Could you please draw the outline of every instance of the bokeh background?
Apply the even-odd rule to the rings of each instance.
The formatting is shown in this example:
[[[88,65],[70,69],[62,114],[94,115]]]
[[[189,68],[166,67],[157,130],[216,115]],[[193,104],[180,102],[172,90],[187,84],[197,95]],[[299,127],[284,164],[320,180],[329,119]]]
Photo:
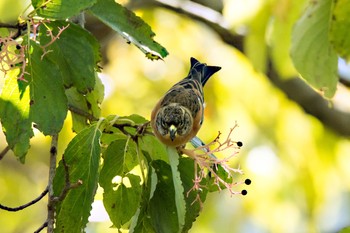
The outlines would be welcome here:
[[[113,114],[122,115],[139,114],[149,119],[151,110],[159,98],[175,83],[187,75],[190,56],[208,64],[222,66],[221,70],[210,79],[204,89],[206,104],[204,124],[198,136],[207,143],[215,138],[220,130],[225,136],[236,123],[240,126],[234,130],[233,139],[242,141],[244,145],[239,154],[232,162],[232,166],[240,166],[252,181],[247,196],[231,195],[225,191],[209,194],[201,214],[190,232],[213,233],[220,232],[224,233],[239,232],[249,233],[282,232],[337,232],[350,224],[350,140],[327,128],[321,121],[306,113],[297,103],[292,101],[264,75],[263,57],[269,52],[281,55],[279,70],[285,77],[297,75],[288,56],[290,42],[287,38],[292,27],[291,18],[297,19],[302,12],[306,1],[280,0],[225,0],[223,4],[222,14],[232,32],[245,34],[245,53],[223,42],[216,32],[203,23],[172,10],[157,7],[145,1],[140,5],[130,5],[152,28],[156,35],[155,40],[162,44],[171,54],[162,61],[149,61],[135,46],[127,44],[125,40],[87,16],[87,28],[92,31],[101,42],[103,54],[101,78],[105,86],[105,99],[102,105],[102,116]],[[10,152],[0,162],[0,203],[9,206],[17,206],[32,200],[45,189],[47,182],[50,139],[37,132],[31,143],[31,148],[24,165],[19,163]],[[33,232],[46,220],[46,199],[37,204],[19,212],[7,212],[0,210],[0,232]],[[99,189],[87,232],[117,232],[101,209],[101,191]],[[28,3],[24,1],[0,1],[0,19],[15,19]],[[68,114],[63,131],[59,135],[58,153],[62,154],[68,143],[75,135],[71,131],[71,118]],[[344,111],[350,112],[350,89],[340,88],[335,99]],[[286,20],[284,34],[271,40],[269,36],[275,28],[274,20]],[[0,151],[6,146],[4,135],[0,133]],[[273,43],[284,44],[277,53]]]

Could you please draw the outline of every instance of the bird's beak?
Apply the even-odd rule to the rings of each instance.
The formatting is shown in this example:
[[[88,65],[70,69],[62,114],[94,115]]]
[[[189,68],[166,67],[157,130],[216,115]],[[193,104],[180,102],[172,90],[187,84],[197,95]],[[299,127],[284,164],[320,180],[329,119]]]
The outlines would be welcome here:
[[[176,132],[177,132],[177,128],[173,125],[172,124],[169,128],[170,138],[173,142],[174,141]]]

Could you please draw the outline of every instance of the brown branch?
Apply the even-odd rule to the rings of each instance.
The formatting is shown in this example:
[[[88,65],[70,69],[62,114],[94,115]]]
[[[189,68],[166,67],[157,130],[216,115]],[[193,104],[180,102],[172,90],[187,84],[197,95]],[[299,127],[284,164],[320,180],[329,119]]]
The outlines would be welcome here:
[[[53,187],[53,180],[55,176],[56,172],[57,154],[58,135],[57,134],[52,136],[52,139],[50,153],[50,165],[49,174],[48,191],[49,195],[48,206],[48,212],[47,219],[43,226],[48,228],[47,229],[48,233],[52,233],[54,230],[54,223],[55,217],[56,205],[58,201],[62,201],[66,196],[68,194],[69,190],[77,187],[81,185],[83,181],[79,180],[73,184],[70,183],[69,172],[69,168],[64,159],[63,155],[62,160],[64,166],[65,172],[65,185],[60,195],[57,198],[54,194]]]
[[[239,35],[238,33],[234,34],[230,31],[229,24],[222,15],[218,12],[210,8],[195,2],[190,1],[176,0],[153,0],[137,1],[133,0],[135,1],[130,1],[127,7],[133,9],[151,7],[161,7],[182,14],[199,21],[202,22],[208,26],[218,34],[224,42],[232,46],[241,51],[243,51],[243,35]]]
[[[46,220],[35,232],[34,230],[34,233],[38,233],[42,231],[43,229],[47,227],[48,223]]]
[[[4,210],[13,212],[22,210],[36,203],[42,199],[48,192],[48,188],[46,188],[38,197],[27,203],[23,205],[16,207],[11,207],[5,206],[1,204],[0,205],[0,209],[2,209]]]
[[[56,134],[52,136],[52,138],[50,152],[49,172],[48,191],[49,192],[47,210],[48,208],[47,219],[47,231],[48,233],[52,233],[54,229],[55,208],[56,201],[55,203],[54,199],[55,199],[53,188],[53,180],[56,173],[57,154],[58,136],[57,134]]]
[[[21,23],[21,24],[19,23],[15,24],[15,25],[3,23],[0,23],[0,28],[17,29],[17,32],[13,35],[10,36],[12,37],[10,38],[15,39],[22,35],[22,32],[26,30],[27,28],[27,23],[25,22]]]
[[[267,75],[274,85],[281,89],[289,98],[299,104],[303,108],[305,112],[319,119],[322,123],[341,135],[350,136],[350,113],[344,112],[336,109],[329,106],[329,102],[324,99],[300,78],[293,78],[286,80],[282,80],[278,75],[274,68],[275,67],[270,66],[268,70]]]
[[[266,77],[277,87],[288,96],[288,98],[300,105],[306,113],[312,115],[321,121],[326,126],[340,135],[346,136],[350,136],[350,113],[338,110],[329,106],[328,102],[319,94],[315,91],[306,83],[298,77],[292,77],[288,79],[284,79],[279,76],[272,64],[271,58],[268,58],[267,64],[269,64],[268,68],[266,72]],[[187,16],[197,20],[205,24],[219,35],[224,42],[234,47],[243,53],[243,46],[244,36],[236,34],[223,24],[223,20],[213,20],[212,17],[207,17],[206,12],[210,12],[211,9],[189,1],[169,0],[149,0],[145,1],[133,1],[128,5],[135,8],[154,6],[162,7]]]
[[[72,184],[70,181],[69,168],[69,167],[66,163],[66,162],[63,155],[62,160],[62,161],[65,171],[65,185],[59,196],[54,198],[53,200],[55,203],[59,201],[63,201],[64,199],[67,195],[70,190],[78,187],[83,184],[83,182],[82,180],[78,180],[78,181]]]
[[[91,114],[74,106],[69,104],[68,107],[68,108],[71,112],[76,114],[87,118],[88,120],[92,121],[96,121],[99,119],[97,118]]]
[[[138,137],[143,136],[146,134],[151,135],[154,133],[147,131],[147,127],[149,126],[150,122],[145,122],[147,123],[140,124],[122,123],[114,123],[113,126],[114,127],[120,130],[124,135],[129,136],[130,136],[133,141],[137,142]],[[136,133],[134,134],[131,133],[126,130],[127,127],[136,129]],[[108,133],[107,131],[106,133]]]
[[[8,147],[7,145],[0,153],[0,160],[4,159],[3,158],[7,153],[10,149],[9,145]]]

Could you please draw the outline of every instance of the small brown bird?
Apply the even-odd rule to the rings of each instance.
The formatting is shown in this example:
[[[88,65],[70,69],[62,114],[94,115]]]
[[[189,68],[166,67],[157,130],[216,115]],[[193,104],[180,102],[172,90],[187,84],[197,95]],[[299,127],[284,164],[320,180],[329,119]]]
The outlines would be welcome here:
[[[188,76],[170,88],[163,98],[161,98],[154,108],[151,115],[151,123],[155,136],[164,144],[171,147],[178,147],[190,141],[198,133],[203,121],[204,106],[203,87],[210,77],[215,73],[221,69],[221,67],[215,66],[208,66],[204,63],[201,63],[193,57],[191,59],[191,67]]]

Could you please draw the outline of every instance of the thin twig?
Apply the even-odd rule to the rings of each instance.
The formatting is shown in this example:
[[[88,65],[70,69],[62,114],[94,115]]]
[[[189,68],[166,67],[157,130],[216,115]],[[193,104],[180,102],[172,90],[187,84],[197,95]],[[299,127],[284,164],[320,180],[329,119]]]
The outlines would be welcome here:
[[[47,227],[48,223],[46,220],[35,232],[34,230],[34,233],[38,233],[46,227]]]
[[[3,210],[15,212],[16,211],[22,210],[36,203],[42,199],[48,192],[48,188],[46,188],[38,197],[31,201],[23,205],[16,207],[8,207],[1,204],[0,205],[0,209],[4,209]]]
[[[27,28],[27,23],[25,22],[23,23],[18,23],[14,25],[10,24],[2,23],[0,23],[0,28],[6,28],[13,29],[17,29],[17,32],[13,35],[11,35],[12,40],[13,39],[17,39],[20,35],[21,37],[22,32],[26,30]]]
[[[68,105],[68,108],[71,112],[79,115],[85,117],[91,121],[96,121],[99,119],[97,118],[91,114],[72,105]]]
[[[4,159],[3,158],[7,153],[10,149],[9,145],[8,147],[7,145],[0,153],[0,160]]]
[[[59,201],[63,201],[64,199],[67,195],[69,191],[70,190],[79,186],[83,184],[83,182],[82,180],[78,180],[78,181],[72,184],[71,185],[69,171],[69,167],[66,162],[63,155],[62,160],[62,161],[65,171],[65,185],[60,195],[59,196],[54,198],[53,200],[55,203]]]

